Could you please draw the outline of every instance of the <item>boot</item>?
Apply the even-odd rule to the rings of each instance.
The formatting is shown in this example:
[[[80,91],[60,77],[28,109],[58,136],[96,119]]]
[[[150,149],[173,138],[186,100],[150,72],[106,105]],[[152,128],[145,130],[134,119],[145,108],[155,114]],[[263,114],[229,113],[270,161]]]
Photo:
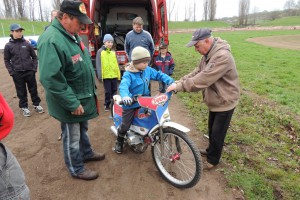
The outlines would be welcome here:
[[[117,139],[114,151],[119,154],[121,154],[123,151],[124,138],[120,136],[118,136]]]

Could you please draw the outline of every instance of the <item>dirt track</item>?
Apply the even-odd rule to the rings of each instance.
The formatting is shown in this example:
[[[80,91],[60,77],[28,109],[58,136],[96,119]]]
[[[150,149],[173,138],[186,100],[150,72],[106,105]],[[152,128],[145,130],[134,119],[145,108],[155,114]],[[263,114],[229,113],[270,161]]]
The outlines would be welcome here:
[[[150,149],[142,154],[136,154],[127,149],[123,155],[117,155],[111,150],[114,143],[115,139],[109,128],[112,124],[109,113],[102,110],[99,117],[90,121],[89,128],[90,139],[95,151],[106,152],[106,160],[99,162],[88,163],[86,166],[100,173],[100,178],[90,182],[74,179],[68,173],[63,160],[62,144],[57,139],[60,133],[60,128],[59,123],[48,115],[47,110],[43,87],[38,82],[39,93],[42,100],[41,104],[45,109],[47,113],[41,114],[34,113],[31,117],[27,118],[23,117],[18,107],[18,101],[12,79],[9,75],[4,65],[3,58],[3,52],[0,55],[0,90],[15,113],[15,125],[13,130],[9,136],[2,141],[9,147],[17,158],[25,173],[26,179],[31,192],[31,200],[38,200],[63,199],[70,200],[80,199],[97,200],[113,200],[117,199],[132,200],[175,200],[179,199],[192,200],[229,200],[238,198],[240,196],[227,187],[222,174],[217,170],[213,170],[209,172],[204,172],[200,182],[193,188],[184,190],[175,188],[163,180],[160,176],[152,160]],[[193,121],[184,107],[178,99],[174,95],[170,108],[173,121],[183,124],[191,129],[191,136],[196,143],[198,147],[206,147],[207,141],[196,129]],[[103,87],[101,83],[97,83],[100,105],[103,105]],[[224,167],[222,163],[219,168]]]

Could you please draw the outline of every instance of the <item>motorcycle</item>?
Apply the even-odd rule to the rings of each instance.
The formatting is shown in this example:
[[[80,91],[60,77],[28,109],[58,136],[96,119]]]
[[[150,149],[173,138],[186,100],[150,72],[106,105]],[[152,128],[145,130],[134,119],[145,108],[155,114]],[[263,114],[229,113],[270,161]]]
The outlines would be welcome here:
[[[125,136],[125,141],[124,145],[128,145],[134,152],[139,153],[145,152],[148,146],[151,145],[152,158],[161,176],[168,182],[174,186],[180,188],[190,188],[196,185],[200,180],[202,173],[202,162],[199,150],[187,134],[190,130],[182,125],[171,121],[170,115],[168,107],[172,95],[172,92],[162,93],[152,97],[139,96],[133,99],[138,102],[140,106],[137,110],[130,128]],[[116,137],[117,135],[117,128],[121,125],[122,119],[122,103],[120,95],[114,95],[113,99],[114,99],[111,111],[112,113],[114,126],[111,126],[111,130]]]

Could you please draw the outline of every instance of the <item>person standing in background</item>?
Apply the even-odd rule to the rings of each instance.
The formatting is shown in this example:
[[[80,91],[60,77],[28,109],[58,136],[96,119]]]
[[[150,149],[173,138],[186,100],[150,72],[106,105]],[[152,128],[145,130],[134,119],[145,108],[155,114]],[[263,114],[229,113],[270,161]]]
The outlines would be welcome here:
[[[40,106],[41,99],[38,95],[36,77],[35,77],[38,65],[37,57],[35,52],[31,44],[27,42],[24,38],[22,33],[24,29],[18,24],[10,24],[11,37],[9,41],[5,46],[4,51],[4,59],[5,65],[10,75],[13,79],[19,101],[19,106],[22,111],[24,117],[30,117],[31,113],[28,106],[27,89],[28,88],[35,111],[39,113],[44,113],[42,106]]]
[[[165,43],[161,43],[159,47],[159,55],[155,57],[152,67],[157,70],[162,72],[170,76],[172,76],[175,66],[175,64],[171,54],[168,50],[168,45]],[[159,89],[160,93],[165,93],[166,91],[166,84],[160,81],[159,84]]]
[[[154,43],[151,35],[148,31],[144,30],[143,29],[144,22],[142,18],[141,17],[137,17],[133,19],[132,27],[133,25],[133,30],[132,30],[126,34],[124,46],[124,48],[128,57],[129,61],[131,61],[131,55],[132,51],[135,47],[140,46],[145,48],[149,51],[150,55],[150,57],[151,59],[154,53]]]
[[[96,64],[97,76],[99,80],[103,80],[103,82],[105,93],[104,109],[105,111],[109,111],[110,109],[110,105],[114,95],[118,92],[117,91],[118,80],[120,80],[120,71],[119,66],[117,60],[116,53],[112,50],[113,42],[113,38],[110,34],[106,34],[104,37],[103,41],[104,45],[97,51],[96,62]]]
[[[45,26],[44,31],[47,30],[47,29],[51,24],[54,18],[57,16],[58,10],[52,10],[51,13],[51,18],[50,25]]]

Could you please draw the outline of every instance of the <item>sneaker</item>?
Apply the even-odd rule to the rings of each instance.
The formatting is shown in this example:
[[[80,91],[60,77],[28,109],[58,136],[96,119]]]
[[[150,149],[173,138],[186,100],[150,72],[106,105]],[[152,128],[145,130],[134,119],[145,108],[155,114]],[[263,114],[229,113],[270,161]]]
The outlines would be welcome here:
[[[109,107],[105,106],[104,109],[105,112],[108,112],[109,111]]]
[[[31,113],[29,109],[27,108],[22,108],[23,116],[28,117],[32,116],[31,115]]]
[[[36,112],[40,113],[44,113],[43,106],[42,108],[39,104],[38,106],[33,106]]]

